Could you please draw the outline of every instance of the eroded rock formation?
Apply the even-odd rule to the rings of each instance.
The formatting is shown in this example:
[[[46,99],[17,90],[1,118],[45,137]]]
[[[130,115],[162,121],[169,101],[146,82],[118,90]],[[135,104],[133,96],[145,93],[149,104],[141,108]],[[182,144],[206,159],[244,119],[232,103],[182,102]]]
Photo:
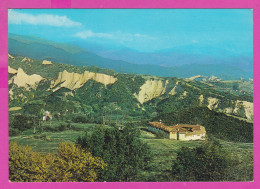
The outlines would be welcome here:
[[[82,87],[88,80],[92,79],[107,86],[108,84],[112,84],[116,82],[117,80],[118,79],[114,77],[109,75],[99,73],[95,73],[87,71],[86,71],[82,74],[71,72],[73,73],[68,72],[65,70],[62,72],[60,72],[58,77],[57,80],[53,81],[51,87],[55,91],[62,87],[69,88],[67,89],[73,90]]]
[[[31,75],[27,75],[23,70],[24,69],[19,68],[17,71],[16,75],[15,75],[9,80],[9,84],[11,83],[15,84],[19,87],[23,87],[27,90],[30,90],[30,88],[35,89],[37,88],[39,82],[45,79],[39,75],[35,74]],[[11,69],[10,71],[14,73],[15,72]]]

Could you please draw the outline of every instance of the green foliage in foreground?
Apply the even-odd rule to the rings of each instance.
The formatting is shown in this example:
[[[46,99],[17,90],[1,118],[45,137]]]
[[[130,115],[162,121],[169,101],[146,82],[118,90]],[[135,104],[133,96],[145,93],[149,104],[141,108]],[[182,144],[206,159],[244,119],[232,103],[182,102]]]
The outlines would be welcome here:
[[[186,147],[182,147],[177,154],[177,158],[173,161],[172,172],[175,179],[179,181],[222,181],[228,178],[226,174],[230,168],[239,164],[238,160],[231,157],[231,154],[223,149],[219,143],[215,141],[211,142],[208,142],[198,147],[192,149]]]
[[[99,181],[129,181],[134,180],[135,177],[140,170],[147,169],[151,158],[150,150],[149,146],[140,139],[140,130],[132,126],[128,126],[121,130],[118,128],[113,128],[97,127],[90,136],[86,134],[84,137],[79,137],[76,143],[82,147],[82,148],[90,150],[93,154],[95,156],[101,157],[109,166],[100,173]]]
[[[229,141],[238,142],[253,142],[253,124],[238,119],[227,115],[223,113],[219,113],[214,111],[212,111],[205,107],[197,107],[193,108],[189,108],[179,112],[163,114],[155,118],[154,120],[161,120],[169,125],[174,124],[181,124],[179,123],[188,124],[199,124],[205,126],[208,135],[212,135],[217,138]]]
[[[37,152],[32,151],[30,147],[22,147],[15,143],[10,143],[9,150],[9,180],[16,182],[94,182],[97,178],[97,174],[99,169],[103,169],[106,165],[102,159],[98,157],[94,157],[91,153],[80,148],[76,146],[72,143],[60,143],[57,154],[48,154],[44,156]]]
[[[178,181],[172,173],[172,169],[173,159],[176,159],[178,153],[182,147],[193,149],[202,145],[206,141],[181,141],[165,139],[159,139],[154,135],[144,130],[141,130],[141,139],[150,147],[153,159],[149,163],[149,168],[140,170],[138,174],[133,178],[129,179],[130,181],[141,182],[163,182]],[[58,149],[59,143],[66,141],[75,142],[79,136],[84,136],[84,130],[88,130],[88,135],[91,136],[91,132],[101,125],[91,124],[81,124],[71,123],[70,126],[64,122],[53,122],[51,126],[46,122],[43,126],[44,132],[33,134],[33,129],[25,130],[18,136],[10,137],[10,143],[15,142],[22,146],[26,146],[29,145],[32,149],[32,151],[37,151],[42,155],[46,155],[49,153],[56,154]],[[224,151],[228,151],[238,159],[239,164],[233,166],[224,172],[226,176],[223,180],[227,181],[253,181],[253,143],[241,143],[229,142],[221,140],[221,145]],[[65,126],[67,128],[63,131],[59,131]],[[101,181],[99,173],[97,181]]]
[[[30,115],[17,114],[15,115],[10,115],[9,120],[9,134],[10,136],[14,136],[19,135],[22,131],[33,128],[33,126],[37,125],[39,124],[39,120],[36,116]]]

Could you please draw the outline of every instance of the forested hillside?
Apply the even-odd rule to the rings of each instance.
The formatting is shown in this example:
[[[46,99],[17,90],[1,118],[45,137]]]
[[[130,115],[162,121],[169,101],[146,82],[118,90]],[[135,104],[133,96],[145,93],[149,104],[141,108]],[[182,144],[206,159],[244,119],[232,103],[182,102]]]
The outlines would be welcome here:
[[[111,115],[117,114],[119,119],[123,117],[132,116],[153,117],[159,114],[179,111],[188,107],[207,107],[211,110],[237,116],[249,120],[253,120],[253,97],[245,95],[236,95],[223,91],[218,90],[204,82],[196,81],[189,81],[177,78],[168,78],[130,74],[121,74],[117,73],[112,70],[101,69],[97,67],[79,67],[52,62],[48,65],[43,63],[44,61],[19,56],[15,57],[11,55],[9,57],[9,107],[21,107],[21,112],[35,113],[39,113],[43,110],[51,111],[57,117],[64,117],[66,110],[71,115],[82,114],[92,120],[99,122],[101,118],[112,120]]]
[[[205,107],[195,107],[193,108],[189,108],[175,113],[171,113],[163,114],[153,119],[156,120],[161,120],[169,125],[172,125],[180,123],[191,124],[197,124],[205,126],[206,131],[208,136],[213,136],[217,138],[229,141],[242,142],[248,142],[253,143],[253,124],[230,116],[225,115],[225,114],[212,111]]]

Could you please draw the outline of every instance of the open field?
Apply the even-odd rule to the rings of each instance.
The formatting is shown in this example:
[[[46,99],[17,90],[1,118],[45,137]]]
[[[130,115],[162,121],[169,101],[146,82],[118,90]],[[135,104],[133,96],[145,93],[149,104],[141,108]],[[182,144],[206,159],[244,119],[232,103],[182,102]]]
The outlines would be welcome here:
[[[21,135],[9,137],[9,141],[12,142],[16,142],[21,145],[24,146],[28,145],[33,149],[31,150],[37,151],[43,154],[51,153],[55,153],[58,147],[59,143],[63,142],[68,141],[75,143],[76,139],[80,136],[84,135],[86,131],[92,128],[96,124],[84,124],[74,123],[70,125],[75,129],[60,131],[58,132],[44,131],[40,133],[33,134],[33,129],[28,129],[21,133]],[[53,122],[51,128],[57,128],[60,124],[59,122]],[[49,124],[47,123],[41,128],[44,129]]]
[[[153,161],[152,159],[150,170],[144,171],[140,173],[139,177],[140,181],[168,181],[172,179],[171,170],[172,163],[173,159],[175,159],[177,155],[177,151],[182,147],[187,147],[194,148],[201,145],[204,141],[181,141],[165,139],[158,139],[151,133],[146,132],[142,130],[142,135],[143,139],[151,148],[153,155]],[[220,142],[224,149],[230,152],[234,156],[238,158],[243,162],[248,155],[253,153],[253,143],[240,143],[228,142],[221,140]],[[253,167],[253,162],[248,159],[246,160],[249,161],[249,164],[243,166]],[[249,180],[246,177],[245,180]],[[242,178],[238,178],[238,180],[240,179]]]
[[[84,134],[84,131],[76,131],[66,130],[68,131],[55,132],[57,133],[49,132],[44,132],[41,134],[30,136],[22,135],[14,137],[10,137],[10,141],[14,141],[23,146],[29,145],[32,149],[33,151],[37,151],[43,154],[51,153],[55,153],[58,147],[59,143],[66,141],[69,141],[74,143],[76,141],[77,137]]]

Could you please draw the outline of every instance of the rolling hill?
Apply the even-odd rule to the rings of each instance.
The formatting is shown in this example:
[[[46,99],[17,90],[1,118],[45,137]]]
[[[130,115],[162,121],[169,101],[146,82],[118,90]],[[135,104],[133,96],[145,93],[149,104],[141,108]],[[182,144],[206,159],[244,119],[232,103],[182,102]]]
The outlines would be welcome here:
[[[26,57],[9,55],[9,83],[10,107],[20,107],[40,102],[40,106],[44,104],[45,108],[57,113],[66,109],[64,106],[69,106],[72,113],[86,113],[89,108],[95,113],[100,114],[103,108],[117,105],[112,108],[120,110],[121,114],[149,116],[177,111],[189,107],[199,106],[203,107],[207,107],[212,110],[229,114],[250,120],[253,120],[253,100],[252,96],[244,95],[236,95],[223,91],[218,90],[204,82],[192,80],[186,80],[174,77],[164,77],[148,76],[132,74],[122,74],[109,70],[86,66],[80,67],[52,62],[46,65],[43,60],[36,60]]]

